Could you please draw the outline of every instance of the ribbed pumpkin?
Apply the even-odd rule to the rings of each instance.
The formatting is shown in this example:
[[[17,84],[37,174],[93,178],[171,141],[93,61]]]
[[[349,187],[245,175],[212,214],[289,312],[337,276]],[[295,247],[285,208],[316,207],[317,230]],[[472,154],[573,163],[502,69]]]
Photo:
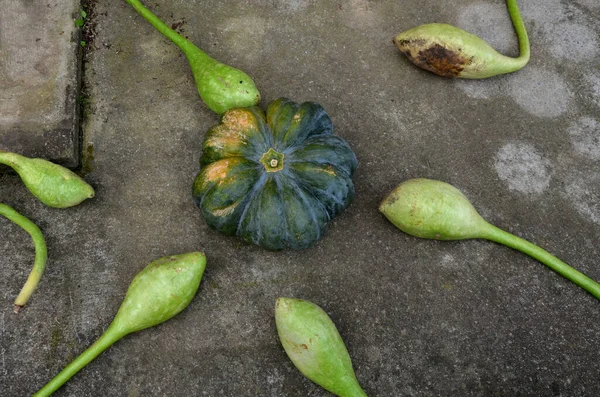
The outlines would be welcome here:
[[[220,123],[209,130],[204,140],[200,171],[193,186],[193,195],[205,221],[212,227],[227,235],[234,235],[270,250],[287,248],[302,249],[309,247],[322,237],[328,222],[350,204],[354,196],[352,176],[357,166],[356,157],[345,140],[334,135],[331,119],[321,105],[311,102],[298,104],[281,97],[269,104],[266,114],[258,107],[232,109],[223,114]]]

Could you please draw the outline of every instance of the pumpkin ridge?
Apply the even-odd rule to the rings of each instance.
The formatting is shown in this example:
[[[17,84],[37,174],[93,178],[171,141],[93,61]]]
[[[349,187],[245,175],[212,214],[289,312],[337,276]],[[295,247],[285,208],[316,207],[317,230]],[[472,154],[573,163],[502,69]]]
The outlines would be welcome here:
[[[286,98],[280,98],[269,105],[267,110],[267,114],[266,121],[269,126],[273,126],[277,125],[279,126],[278,130],[288,131],[290,125],[291,125],[292,118],[298,111],[298,109],[302,106]],[[282,118],[282,114],[291,110],[292,117],[285,119]],[[275,138],[275,131],[272,132],[273,138]],[[273,113],[272,108],[276,106],[276,109]],[[283,126],[279,125],[284,122]]]
[[[317,241],[322,237],[322,231],[320,226],[316,215],[312,209],[309,201],[306,196],[307,192],[298,184],[296,180],[288,176],[288,178],[292,184],[294,184],[297,189],[298,196],[303,203],[310,209],[309,214],[313,223],[313,227],[317,230]],[[323,207],[323,210],[327,216],[329,221],[329,215]],[[320,205],[320,201],[316,200]]]
[[[281,106],[271,119],[271,123],[275,130],[273,134],[278,142],[287,147],[300,145],[307,140],[319,136],[333,135],[333,126],[331,118],[320,104],[309,101],[299,105],[292,102],[294,106],[288,105],[285,109],[293,112],[280,117],[281,110]]]
[[[205,199],[213,192],[218,188],[220,187],[219,183],[215,183],[215,184],[204,192],[199,200],[199,204],[204,204]],[[247,168],[243,169],[237,171],[233,174],[231,176],[237,175],[246,172],[250,170],[252,170],[252,166]],[[244,199],[244,196],[237,201],[232,204],[232,205]],[[214,209],[209,211],[214,212]],[[230,206],[225,206],[228,207]]]
[[[329,193],[325,190],[313,186],[303,181],[303,178],[299,175],[295,174],[297,175],[296,179],[298,180],[297,184],[305,191],[309,191],[312,196],[318,202],[322,205],[330,220],[350,205],[353,200],[353,196],[354,186],[351,178],[344,178],[346,183],[349,187],[349,191],[352,198],[347,202],[339,198],[333,194]],[[322,201],[318,196],[312,192],[319,192],[325,197],[329,199],[334,203],[342,207],[342,210],[333,212],[333,215],[330,215],[326,205]],[[292,170],[291,173],[296,174]]]
[[[255,166],[252,162],[245,158],[240,156],[233,156],[229,157],[216,161],[222,161],[222,160],[239,158],[241,161],[241,163],[247,163],[247,166],[242,167],[237,169],[230,174],[226,175],[226,177],[230,177],[246,171],[255,167]],[[197,202],[201,204],[203,203],[204,199],[208,193],[212,191],[219,186],[218,181],[213,181],[213,186],[205,190],[198,200],[197,197]],[[209,164],[214,164],[214,162]]]
[[[252,203],[263,189],[266,184],[267,178],[268,180],[268,176],[265,172],[261,174],[260,179],[256,182],[255,186],[250,193],[250,196],[243,211],[242,212],[236,228],[236,235],[240,235],[240,229],[243,221]],[[258,243],[253,241],[256,245]]]
[[[328,161],[319,162],[317,161],[310,161],[302,160],[290,159],[286,161],[289,164],[309,164],[316,165],[320,166],[327,165],[332,167],[342,175],[338,175],[341,177],[344,177],[350,180],[352,176],[349,172],[342,168],[338,165]]]
[[[294,149],[294,150],[298,149],[303,145],[309,144],[312,139],[317,139],[321,137],[328,136],[336,136],[334,135],[333,135],[332,131],[327,131],[323,133],[319,133],[318,135],[313,135],[309,137],[299,137],[292,142],[288,143],[285,144],[287,150],[288,149]],[[286,137],[287,139],[287,135],[286,133]]]
[[[327,216],[329,222],[332,219],[323,203],[308,189],[304,185],[301,181],[301,178],[296,174],[290,171],[286,175],[291,182],[297,187],[299,192],[303,194],[303,200],[307,205],[310,204],[306,198],[306,195],[310,195],[313,199],[321,205],[321,208]],[[312,211],[310,211],[316,225],[318,226],[317,220]]]
[[[276,185],[279,197],[283,207],[285,207],[285,198],[283,195],[283,188],[281,184],[281,179],[284,177],[279,176],[279,172],[273,176]],[[289,246],[289,234],[287,214],[286,213],[285,208],[283,208],[282,215],[282,221],[285,226],[283,229],[285,232],[286,238],[285,236],[284,242],[286,246]]]

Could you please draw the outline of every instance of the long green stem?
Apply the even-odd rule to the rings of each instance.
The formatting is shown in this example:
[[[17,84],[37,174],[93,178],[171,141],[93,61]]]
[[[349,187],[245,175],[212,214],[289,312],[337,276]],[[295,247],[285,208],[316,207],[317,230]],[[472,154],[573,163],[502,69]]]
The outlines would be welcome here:
[[[44,237],[40,229],[32,222],[27,218],[19,213],[8,205],[0,203],[0,214],[21,227],[30,235],[33,241],[35,249],[35,259],[33,267],[27,280],[16,299],[14,303],[14,310],[16,314],[25,305],[37,286],[42,276],[45,269],[47,258],[47,249]]]
[[[45,397],[49,396],[57,390],[73,376],[105,350],[125,335],[126,334],[120,331],[112,324],[99,339],[92,345],[74,360],[49,382],[46,385],[33,395],[33,397]]]
[[[522,62],[523,66],[529,61],[530,57],[530,45],[527,32],[521,15],[517,4],[517,0],[507,0],[507,8],[517,35],[519,41],[520,55],[516,59]]]
[[[174,43],[185,53],[188,58],[192,57],[197,58],[203,55],[207,59],[211,58],[195,45],[175,31],[170,28],[148,9],[138,0],[124,0],[128,3],[143,17],[161,33]]]
[[[584,274],[576,270],[567,264],[536,245],[526,240],[509,233],[490,224],[490,228],[480,237],[502,244],[531,256],[544,264],[562,276],[584,289],[595,297],[600,300],[600,284],[595,281]]]

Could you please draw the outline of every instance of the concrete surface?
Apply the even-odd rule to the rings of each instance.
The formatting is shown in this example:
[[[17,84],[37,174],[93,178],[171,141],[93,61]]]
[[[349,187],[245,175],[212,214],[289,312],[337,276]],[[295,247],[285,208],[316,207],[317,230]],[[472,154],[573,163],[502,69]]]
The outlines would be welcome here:
[[[202,220],[190,196],[204,132],[218,120],[199,100],[185,58],[121,0],[109,0],[96,3],[94,49],[88,54],[84,78],[91,91],[84,128],[85,178],[97,188],[97,198],[65,211],[44,208],[31,197],[13,176],[0,181],[0,199],[31,217],[46,233],[50,256],[47,271],[29,306],[18,315],[11,314],[12,302],[27,274],[34,254],[27,234],[0,218],[0,396],[29,396],[97,338],[111,321],[133,276],[148,263],[161,256],[203,249],[210,260],[199,293],[188,309],[166,324],[123,339],[69,381],[56,396],[328,396],[294,369],[279,344],[272,315],[276,296],[300,297],[317,303],[331,315],[347,345],[359,379],[368,396],[599,396],[600,302],[540,264],[519,253],[485,241],[441,242],[416,239],[399,232],[377,212],[378,204],[391,189],[406,178],[425,177],[448,181],[461,189],[488,221],[537,243],[596,280],[600,280],[600,71],[598,3],[593,1],[526,0],[521,2],[532,45],[532,63],[519,73],[477,82],[445,80],[412,67],[390,43],[395,33],[422,23],[438,21],[458,25],[482,36],[507,54],[516,55],[517,45],[502,0],[466,1],[453,8],[437,0],[323,1],[259,0],[153,1],[148,5],[169,24],[177,23],[187,36],[219,59],[243,69],[254,77],[264,97],[263,106],[278,96],[321,102],[333,119],[336,132],[348,140],[358,156],[357,202],[332,222],[326,236],[314,248],[299,252],[268,252],[211,231]]]
[[[80,30],[74,23],[74,19],[79,16],[80,0],[30,0],[26,1],[0,0],[0,149],[16,152],[32,157],[42,157],[70,167],[77,167],[79,158],[79,134],[78,109],[80,54]]]

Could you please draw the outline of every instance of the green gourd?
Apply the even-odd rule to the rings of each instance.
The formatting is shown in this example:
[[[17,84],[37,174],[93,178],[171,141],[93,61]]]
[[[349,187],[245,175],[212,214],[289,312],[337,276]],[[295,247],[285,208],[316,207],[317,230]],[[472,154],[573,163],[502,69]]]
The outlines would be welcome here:
[[[34,397],[46,397],[52,394],[81,369],[118,340],[131,333],[155,326],[170,319],[187,307],[195,295],[200,283],[206,264],[205,254],[198,252],[190,253],[166,257],[154,261],[135,276],[114,319],[108,328],[98,340],[65,368],[61,372],[34,395]]]
[[[473,207],[466,197],[457,189],[451,185],[444,182],[426,179],[414,179],[403,182],[399,185],[384,199],[379,208],[386,218],[405,233],[422,238],[441,240],[457,240],[479,238],[486,239],[504,245],[522,252],[536,259],[561,275],[587,291],[595,297],[600,300],[600,284],[581,273],[541,248],[523,239],[502,230],[484,220]]]
[[[229,109],[253,106],[260,102],[260,94],[251,77],[242,71],[219,62],[205,53],[199,48],[169,27],[144,6],[139,0],[126,0],[134,9],[161,33],[179,47],[186,56],[191,67],[199,95],[207,106],[216,113],[221,114]]]
[[[8,166],[12,168],[18,173],[28,190],[45,205],[56,208],[65,208],[77,205],[86,199],[94,197],[94,189],[81,178],[71,171],[61,166],[43,159],[34,158],[30,158],[14,153],[4,151],[0,151],[0,163]]]
[[[212,227],[227,235],[234,235],[270,250],[277,250],[285,248],[302,249],[312,246],[324,234],[327,223],[350,204],[354,196],[353,174],[358,162],[346,140],[334,135],[331,119],[320,105],[312,102],[297,104],[283,97],[269,104],[266,114],[258,107],[230,110],[223,115],[220,123],[209,130],[205,137],[200,171],[193,185],[193,195],[205,221]]]
[[[519,40],[520,56],[516,58],[507,57],[494,50],[488,43],[476,36],[452,25],[436,23],[422,25],[399,34],[392,40],[398,49],[407,56],[409,60],[417,66],[444,77],[454,77],[472,79],[482,79],[519,70],[528,63],[530,56],[530,47],[528,37],[516,0],[507,0],[508,10]]]
[[[318,306],[308,301],[283,297],[277,299],[275,310],[276,325],[280,340],[289,358],[304,376],[328,391],[340,397],[367,397],[359,384],[353,369],[352,362],[344,343],[335,325],[327,314]]]
[[[31,221],[6,204],[0,203],[0,214],[16,224],[26,231],[31,236],[35,249],[35,259],[33,267],[28,277],[26,282],[22,288],[14,303],[14,312],[18,313],[23,306],[25,305],[36,288],[44,272],[47,259],[47,249],[44,237],[40,229]]]

